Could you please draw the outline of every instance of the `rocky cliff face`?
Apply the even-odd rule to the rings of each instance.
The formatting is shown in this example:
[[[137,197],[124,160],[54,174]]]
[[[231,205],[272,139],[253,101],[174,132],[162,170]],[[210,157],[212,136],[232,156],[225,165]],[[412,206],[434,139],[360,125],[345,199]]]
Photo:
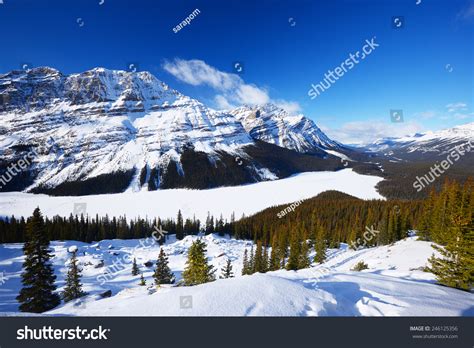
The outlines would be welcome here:
[[[262,106],[245,106],[232,110],[230,113],[236,117],[243,125],[252,138],[261,140],[282,147],[297,151],[303,153],[319,153],[328,150],[336,150],[341,149],[342,145],[330,139],[318,128],[314,122],[302,115],[291,115],[283,109],[271,104],[267,104]]]

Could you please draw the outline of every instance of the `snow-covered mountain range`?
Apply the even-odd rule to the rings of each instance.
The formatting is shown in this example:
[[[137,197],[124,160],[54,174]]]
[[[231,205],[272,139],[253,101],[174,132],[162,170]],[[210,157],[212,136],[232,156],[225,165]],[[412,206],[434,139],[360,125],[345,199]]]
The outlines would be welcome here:
[[[370,150],[383,153],[387,155],[397,154],[410,159],[420,159],[420,157],[439,156],[448,154],[454,147],[467,147],[471,143],[474,149],[474,122],[442,130],[433,132],[419,133],[403,137],[395,138],[386,138],[380,139],[366,147]]]
[[[148,72],[127,72],[96,68],[82,73],[66,75],[47,66],[24,71],[12,71],[0,76],[0,169],[6,169],[30,152],[35,153],[30,167],[1,188],[5,191],[18,190],[56,194],[83,194],[147,190],[178,187],[205,188],[226,185],[234,185],[284,177],[299,172],[311,170],[335,170],[341,168],[340,157],[343,146],[329,139],[313,122],[302,115],[293,116],[273,105],[257,107],[242,107],[228,112],[212,110],[201,103],[174,90]]]

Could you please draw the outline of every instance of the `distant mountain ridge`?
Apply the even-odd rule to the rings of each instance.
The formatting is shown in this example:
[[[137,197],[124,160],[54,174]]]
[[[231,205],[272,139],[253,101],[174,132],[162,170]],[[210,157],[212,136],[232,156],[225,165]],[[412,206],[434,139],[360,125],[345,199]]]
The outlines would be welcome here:
[[[465,146],[471,142],[474,146],[474,122],[438,131],[432,131],[424,133],[417,133],[412,135],[401,137],[393,137],[380,139],[365,147],[367,150],[383,153],[388,157],[400,157],[401,159],[414,160],[424,159],[446,155],[456,146]]]

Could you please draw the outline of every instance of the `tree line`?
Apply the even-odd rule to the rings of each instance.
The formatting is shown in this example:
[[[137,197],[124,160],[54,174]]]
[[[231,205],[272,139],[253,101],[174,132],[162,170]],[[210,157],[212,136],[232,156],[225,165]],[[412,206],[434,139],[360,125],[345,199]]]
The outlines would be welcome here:
[[[55,216],[51,218],[44,217],[45,232],[49,240],[74,240],[89,243],[106,239],[136,239],[150,237],[156,227],[160,226],[170,234],[176,234],[177,239],[182,239],[188,235],[195,235],[200,232],[211,233],[219,233],[219,235],[232,234],[232,225],[234,221],[233,215],[230,222],[221,218],[216,218],[209,213],[204,223],[195,218],[183,218],[181,211],[179,209],[176,219],[165,219],[157,218],[151,219],[138,218],[127,220],[126,216],[112,217],[107,216],[103,217],[78,215],[66,217]],[[0,243],[22,243],[28,240],[25,217],[17,218],[13,216],[0,220]]]
[[[268,208],[252,216],[240,219],[232,224],[233,236],[242,239],[249,239],[262,242],[266,246],[276,246],[282,249],[287,249],[295,235],[301,240],[316,240],[318,231],[322,230],[330,248],[337,248],[342,241],[355,247],[364,246],[387,245],[405,237],[408,230],[413,229],[418,222],[423,206],[423,201],[381,200],[364,200],[336,191],[327,191],[314,198],[304,200],[294,211],[287,214],[282,218],[278,218],[278,213],[285,209],[284,205]],[[369,240],[364,236],[368,228],[377,231],[377,235]]]

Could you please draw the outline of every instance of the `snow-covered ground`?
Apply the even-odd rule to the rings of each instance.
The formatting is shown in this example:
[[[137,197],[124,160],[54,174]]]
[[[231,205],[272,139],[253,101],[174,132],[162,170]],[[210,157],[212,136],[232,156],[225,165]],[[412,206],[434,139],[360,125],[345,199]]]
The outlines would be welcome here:
[[[146,240],[107,240],[91,244],[70,241],[64,242],[53,242],[55,271],[58,276],[58,285],[63,286],[69,247],[77,244],[80,265],[83,269],[83,282],[89,295],[61,306],[46,314],[54,315],[95,316],[307,316],[474,316],[474,294],[434,284],[434,275],[421,271],[433,251],[430,243],[419,241],[413,236],[391,245],[356,251],[348,250],[346,244],[337,250],[329,250],[329,260],[323,265],[314,265],[310,268],[298,271],[287,271],[283,270],[241,277],[243,249],[251,247],[251,242],[231,239],[214,235],[203,236],[207,245],[209,261],[218,269],[217,275],[229,257],[232,261],[236,278],[219,279],[214,282],[192,287],[163,286],[156,291],[152,281],[153,268],[142,265],[147,261],[155,261],[159,252],[159,246]],[[15,298],[21,285],[20,280],[22,257],[21,244],[0,244],[0,273],[4,272],[5,282],[0,284],[0,315],[19,315]],[[169,256],[170,266],[179,281],[184,267],[188,248],[197,236],[189,236],[178,242],[172,235],[163,248]],[[147,282],[147,287],[138,286],[139,276],[131,276],[131,264],[124,262],[124,254],[136,257]],[[103,282],[96,280],[107,267],[120,260],[125,268],[108,281]],[[360,259],[368,264],[370,269],[360,272],[350,270]],[[98,294],[111,289],[111,298],[100,298]],[[104,267],[96,267],[103,259]]]
[[[300,174],[284,179],[233,187],[224,187],[206,190],[173,189],[153,191],[129,192],[117,194],[83,196],[77,197],[53,197],[42,195],[14,192],[0,193],[0,216],[30,216],[35,208],[39,206],[45,216],[61,215],[68,216],[74,212],[75,203],[86,203],[86,213],[92,216],[96,214],[100,216],[114,216],[125,215],[129,218],[140,217],[147,217],[175,218],[179,208],[185,217],[195,217],[204,222],[208,212],[217,217],[221,215],[229,220],[232,213],[238,218],[243,214],[250,215],[271,206],[289,203],[313,197],[326,190],[337,190],[364,199],[384,199],[375,189],[376,184],[383,179],[379,177],[358,174],[350,169],[345,169],[337,172],[310,172]]]

